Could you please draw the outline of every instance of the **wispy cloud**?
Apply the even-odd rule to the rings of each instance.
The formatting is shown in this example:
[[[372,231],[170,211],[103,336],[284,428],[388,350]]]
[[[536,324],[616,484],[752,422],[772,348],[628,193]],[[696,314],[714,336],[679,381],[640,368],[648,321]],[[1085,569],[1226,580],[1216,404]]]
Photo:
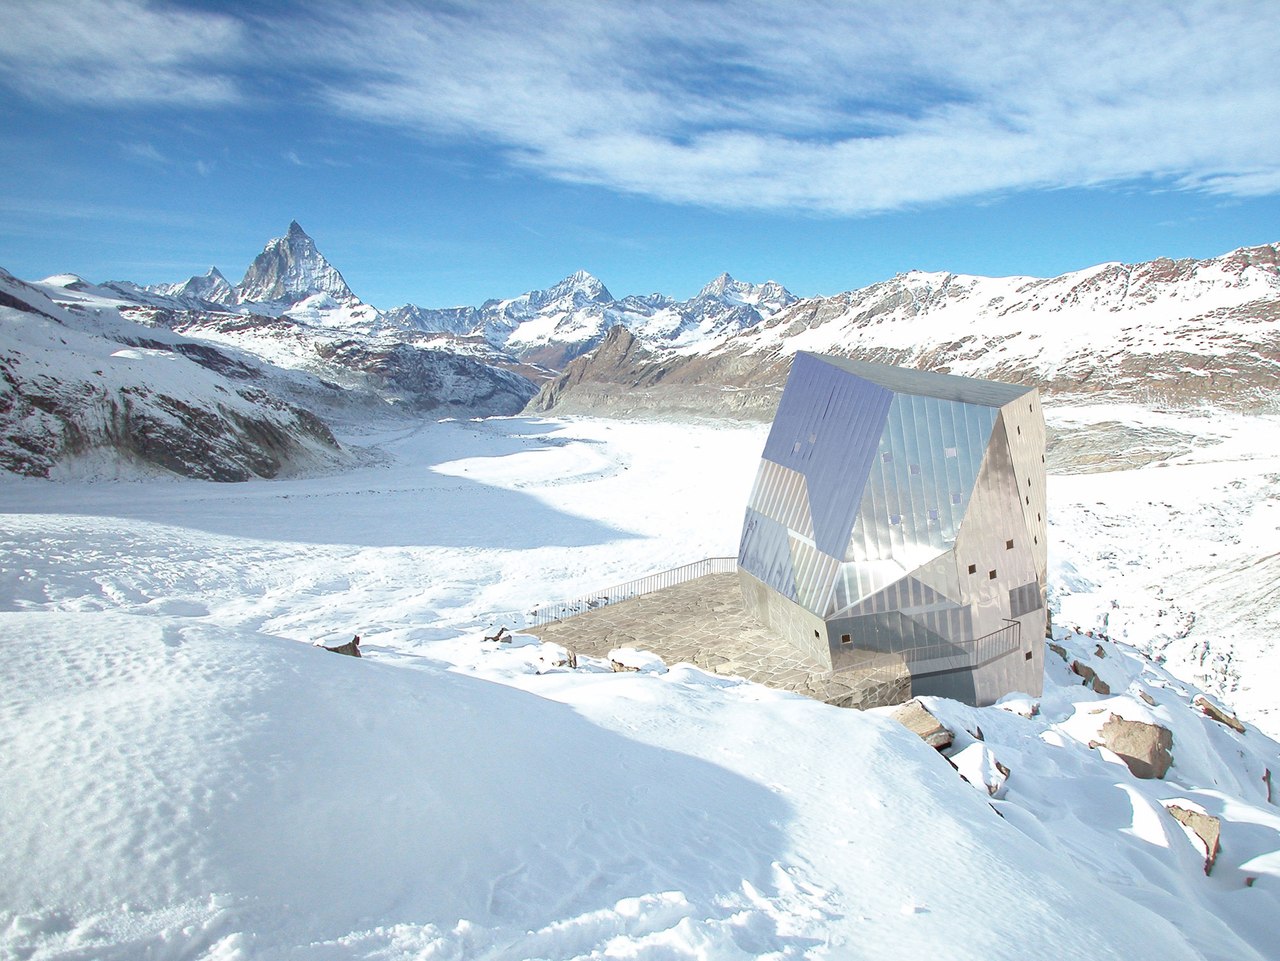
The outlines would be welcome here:
[[[164,165],[169,163],[169,159],[158,150],[152,143],[143,141],[129,141],[120,143],[121,152],[127,157],[134,160],[156,165]]]
[[[592,184],[676,202],[739,208],[785,208],[851,214],[1013,190],[1153,179],[1189,189],[1245,194],[1276,191],[1280,167],[1280,6],[1268,0],[1139,6],[1106,2],[924,4],[811,0],[601,4],[568,0],[463,6],[386,3],[357,15],[330,5],[323,25],[296,47],[339,72],[323,88],[332,106],[354,117],[373,119],[439,139],[467,138],[502,149],[511,162],[566,181]]]
[[[0,33],[0,79],[34,99],[109,105],[171,103],[192,106],[209,106],[234,102],[241,97],[234,78],[219,65],[237,57],[245,45],[245,25],[232,17],[139,0],[6,0],[3,29]]]
[[[636,0],[610,5],[591,0],[496,0],[482,4],[377,0],[359,6],[326,0],[241,16],[145,0],[8,0],[0,40],[0,80],[32,97],[110,105],[159,103],[219,106],[260,98],[278,108],[317,103],[347,121],[381,123],[436,142],[479,146],[510,165],[565,182],[588,184],[676,203],[739,209],[781,209],[849,215],[1034,189],[1116,184],[1244,197],[1280,193],[1280,4],[1272,0],[1198,0],[1194,3],[1117,4],[1110,0],[924,2],[920,0]],[[280,154],[290,164],[324,163],[293,151]]]

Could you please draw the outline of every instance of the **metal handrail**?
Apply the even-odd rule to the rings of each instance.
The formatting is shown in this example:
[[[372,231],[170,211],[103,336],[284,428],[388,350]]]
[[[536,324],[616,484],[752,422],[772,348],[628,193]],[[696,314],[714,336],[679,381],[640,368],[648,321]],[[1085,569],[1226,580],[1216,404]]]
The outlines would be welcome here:
[[[967,641],[924,646],[906,650],[900,653],[905,661],[917,674],[926,664],[930,670],[944,670],[976,666],[1005,655],[1017,649],[1020,645],[1021,624],[1013,621],[1004,627],[981,637]]]
[[[712,557],[653,574],[568,600],[538,605],[528,616],[528,626],[541,626],[680,584],[715,573],[734,573],[737,569],[737,557]]]

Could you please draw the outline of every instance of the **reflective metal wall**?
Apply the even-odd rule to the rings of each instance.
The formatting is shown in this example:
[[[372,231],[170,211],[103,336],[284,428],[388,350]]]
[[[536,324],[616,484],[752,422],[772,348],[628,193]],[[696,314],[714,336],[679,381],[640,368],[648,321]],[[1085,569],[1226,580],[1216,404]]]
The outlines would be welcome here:
[[[918,676],[922,686],[969,691],[980,701],[1014,689],[1040,693],[1046,567],[1043,415],[1034,389],[798,353],[771,431],[745,517],[738,564],[761,584],[824,622],[831,666],[854,662],[852,651],[901,653],[908,663],[946,665]],[[778,614],[758,589],[753,593],[762,621]],[[974,675],[963,682],[938,678],[958,670]]]

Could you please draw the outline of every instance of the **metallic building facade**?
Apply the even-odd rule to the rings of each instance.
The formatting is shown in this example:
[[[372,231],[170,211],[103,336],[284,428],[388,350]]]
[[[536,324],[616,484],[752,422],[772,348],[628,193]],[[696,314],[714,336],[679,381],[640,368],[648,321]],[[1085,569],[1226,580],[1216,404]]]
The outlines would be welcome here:
[[[746,512],[738,559],[744,598],[753,615],[825,668],[856,670],[871,656],[898,665],[914,694],[938,694],[981,705],[1012,691],[1041,694],[1046,617],[1045,426],[1037,389],[805,353],[798,353],[778,408]]]

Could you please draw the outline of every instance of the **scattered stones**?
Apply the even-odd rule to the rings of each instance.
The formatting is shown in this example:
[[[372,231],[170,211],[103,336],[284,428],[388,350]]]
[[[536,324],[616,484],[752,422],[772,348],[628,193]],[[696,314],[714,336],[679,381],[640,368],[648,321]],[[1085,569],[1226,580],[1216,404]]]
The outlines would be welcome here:
[[[1266,788],[1266,799],[1268,803],[1274,803],[1272,789],[1272,777],[1269,769],[1264,769],[1264,774],[1262,779]]]
[[[1101,659],[1106,657],[1106,653],[1101,644],[1097,644],[1095,650],[1095,656]]]
[[[1071,660],[1064,646],[1051,642],[1046,646],[1055,653],[1061,657],[1064,662],[1068,662]]]
[[[484,640],[488,642],[510,642],[512,636],[505,626],[501,626],[494,636],[485,636]]]
[[[1199,839],[1204,848],[1205,853],[1204,872],[1206,876],[1210,874],[1220,850],[1220,838],[1221,828],[1220,819],[1202,811],[1166,802],[1165,807],[1170,814]]]
[[[351,641],[345,644],[336,646],[325,646],[323,649],[336,653],[357,657],[362,657],[359,649],[361,640],[359,635],[355,635]]]
[[[1146,703],[1151,706],[1155,706],[1157,702],[1155,700],[1150,694],[1145,691],[1139,691],[1138,696]]]
[[[1017,694],[1003,696],[994,706],[1007,712],[1029,719],[1038,716],[1040,712],[1040,705],[1038,700]]]
[[[1127,720],[1114,713],[1099,731],[1102,741],[1089,741],[1089,747],[1104,746],[1120,757],[1135,777],[1142,779],[1152,779],[1163,778],[1172,762],[1170,751],[1173,741],[1172,732],[1160,725],[1144,722]]]
[[[1083,679],[1084,686],[1091,686],[1096,693],[1104,695],[1110,695],[1111,691],[1109,686],[1100,678],[1092,668],[1077,661],[1072,661],[1071,670]]]
[[[1197,694],[1193,700],[1193,705],[1197,707],[1208,717],[1244,735],[1246,729],[1236,716],[1217,707],[1202,694]]]
[[[954,739],[954,733],[943,725],[937,718],[928,711],[918,699],[913,698],[897,708],[891,716],[909,730],[918,735],[926,744],[940,751],[951,745]]]
[[[634,648],[624,647],[610,651],[609,657],[611,668],[615,673],[630,672],[665,673],[667,668],[662,658],[651,652],[638,650]]]

